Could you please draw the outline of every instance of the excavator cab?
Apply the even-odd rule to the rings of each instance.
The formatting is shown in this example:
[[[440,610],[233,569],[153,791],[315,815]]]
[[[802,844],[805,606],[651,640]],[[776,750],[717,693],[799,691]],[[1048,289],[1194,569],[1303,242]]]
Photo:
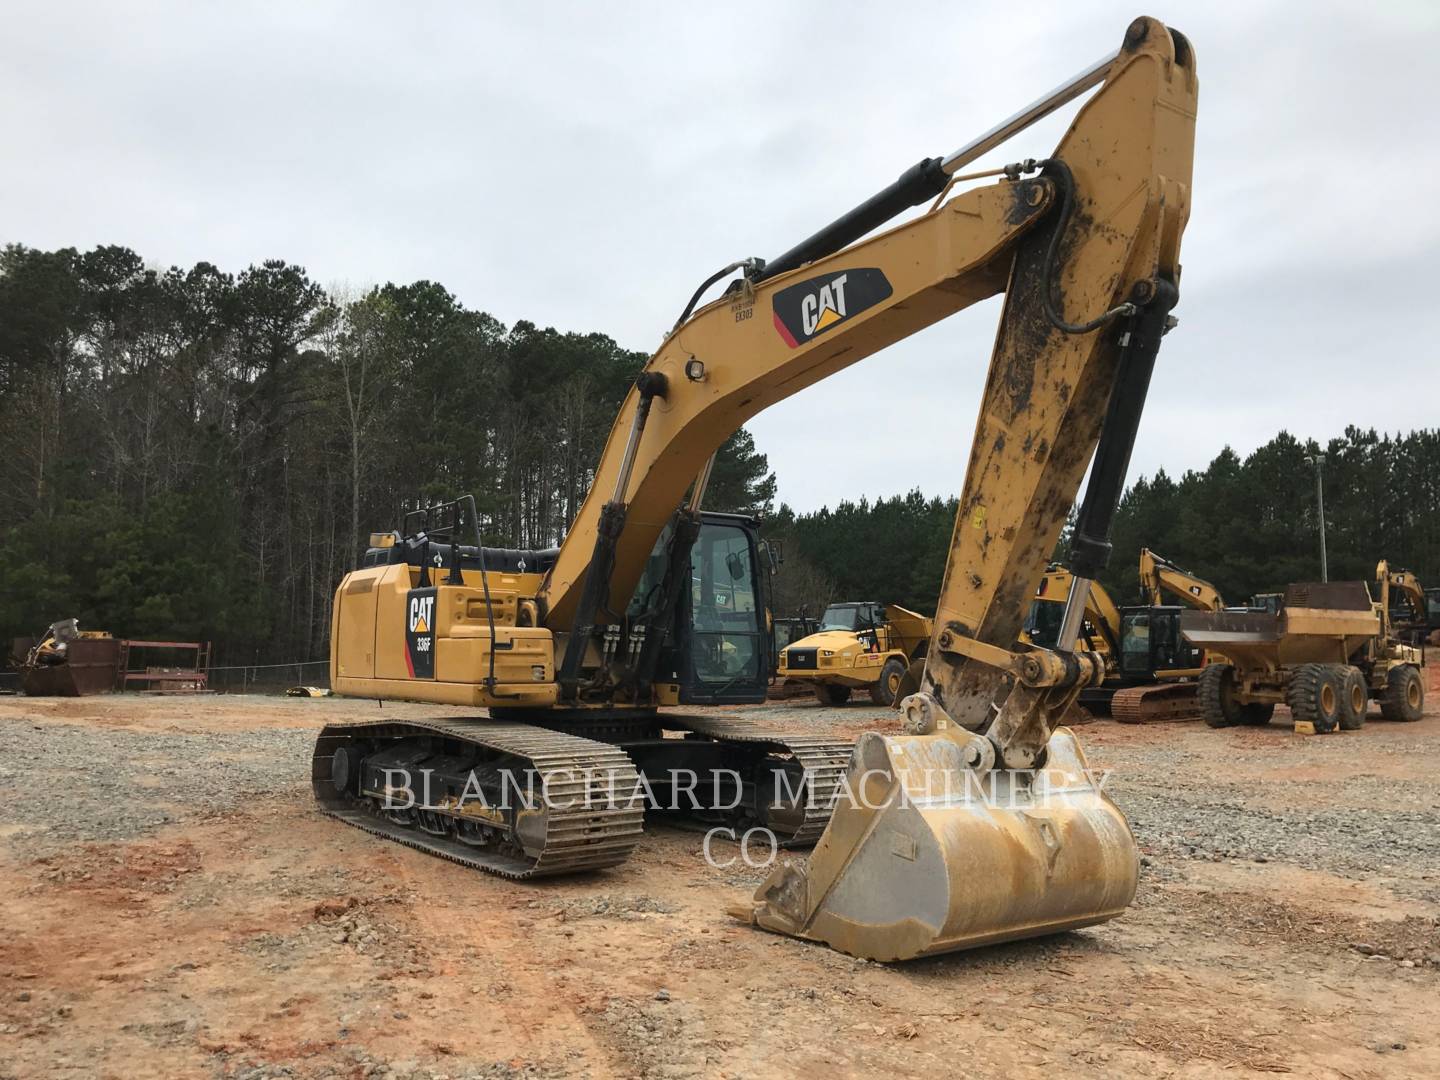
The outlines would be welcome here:
[[[766,699],[772,643],[767,621],[762,569],[765,564],[755,520],[746,516],[706,512],[690,553],[690,589],[682,590],[674,621],[660,655],[655,681],[678,685],[680,704],[760,704]],[[669,537],[668,530],[661,535],[630,606],[629,615],[637,618],[651,602],[663,580]]]
[[[1168,605],[1122,608],[1120,672],[1123,678],[1146,679],[1169,672],[1193,672],[1204,665],[1204,650],[1189,645],[1180,633],[1180,619],[1181,607]]]
[[[1053,649],[1060,636],[1064,604],[1038,599],[1033,601],[1027,614],[1023,629],[1026,639],[1031,644],[1041,648]],[[1081,636],[1090,649],[1103,652],[1106,648],[1104,637],[1088,618],[1082,623]]]
[[[1283,609],[1284,593],[1259,593],[1253,595],[1248,602],[1247,609],[1253,612],[1277,615]]]

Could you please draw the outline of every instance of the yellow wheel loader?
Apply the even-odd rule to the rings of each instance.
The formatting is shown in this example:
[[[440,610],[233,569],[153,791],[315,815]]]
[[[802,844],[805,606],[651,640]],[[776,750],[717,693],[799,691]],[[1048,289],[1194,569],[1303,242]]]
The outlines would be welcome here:
[[[854,689],[865,689],[873,703],[884,706],[896,705],[902,682],[913,661],[922,660],[933,632],[932,620],[897,605],[849,602],[829,605],[821,617],[819,631],[788,646],[780,652],[778,675],[784,681],[810,684],[821,704],[838,705],[848,702]]]
[[[322,810],[370,832],[497,874],[521,879],[617,865],[635,846],[646,809],[710,823],[757,823],[793,845],[816,844],[807,861],[783,861],[739,915],[752,925],[890,961],[1092,925],[1123,913],[1135,892],[1139,855],[1123,816],[1091,777],[1074,735],[1056,725],[1078,693],[1103,675],[1100,658],[1077,645],[1089,584],[1108,559],[1108,535],[1162,336],[1175,324],[1181,236],[1188,216],[1197,90],[1194,53],[1184,36],[1147,17],[1131,23],[1118,50],[950,156],[923,159],[880,192],[777,258],[735,261],[702,283],[622,404],[585,501],[559,549],[521,552],[484,547],[470,503],[427,508],[382,541],[335,594],[331,682],[340,695],[442,702],[488,710],[468,718],[334,722],[318,734],[311,777]],[[865,734],[853,748],[827,738],[789,736],[755,722],[672,706],[764,701],[769,641],[753,521],[702,512],[713,454],[738,427],[763,409],[973,304],[1006,295],[972,439],[936,432],[936,454],[968,463],[920,688],[903,701],[904,735]],[[1071,598],[1052,648],[1016,648],[1029,595],[1089,469],[1090,477],[1073,535]],[[966,173],[965,167],[1033,122],[1094,89],[1049,157]],[[707,289],[739,270],[721,298],[701,304]]]
[[[1424,686],[1421,649],[1401,642],[1391,623],[1391,588],[1413,590],[1423,601],[1424,593],[1404,571],[1392,575],[1385,562],[1378,564],[1376,578],[1378,599],[1373,599],[1364,581],[1291,584],[1277,610],[1187,612],[1182,620],[1183,634],[1194,645],[1223,652],[1225,660],[1206,667],[1198,687],[1205,722],[1213,727],[1268,724],[1277,703],[1289,706],[1295,730],[1306,735],[1362,728],[1372,699],[1378,701],[1385,719],[1416,722],[1423,714]]]

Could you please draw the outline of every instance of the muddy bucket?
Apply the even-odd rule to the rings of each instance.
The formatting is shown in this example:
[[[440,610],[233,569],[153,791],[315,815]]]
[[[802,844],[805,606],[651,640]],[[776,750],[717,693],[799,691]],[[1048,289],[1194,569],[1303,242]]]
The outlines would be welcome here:
[[[847,776],[849,780],[826,830],[807,861],[789,861],[775,869],[748,906],[731,913],[763,929],[819,942],[864,959],[894,961],[1054,933],[1101,923],[1121,914],[1133,900],[1138,878],[1139,853],[1126,821],[1089,769],[1071,731],[1060,727],[1050,737],[1045,767],[1036,773],[980,772],[968,766],[986,752],[987,740],[965,732],[889,737],[871,733],[861,737]]]

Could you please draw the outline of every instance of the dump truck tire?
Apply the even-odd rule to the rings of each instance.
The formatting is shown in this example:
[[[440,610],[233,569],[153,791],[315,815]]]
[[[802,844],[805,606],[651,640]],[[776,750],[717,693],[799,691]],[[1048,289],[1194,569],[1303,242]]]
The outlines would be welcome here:
[[[1241,706],[1240,723],[1247,726],[1264,726],[1270,724],[1275,708],[1274,703],[1250,703]]]
[[[1198,680],[1197,694],[1200,704],[1202,716],[1208,726],[1215,728],[1233,726],[1242,722],[1243,708],[1236,699],[1236,682],[1233,665],[1227,664],[1212,664],[1205,667]]]
[[[840,685],[820,683],[815,686],[815,694],[821,705],[839,706],[848,702],[851,695],[851,688]]]
[[[1369,690],[1364,675],[1357,667],[1338,665],[1337,671],[1340,682],[1341,711],[1339,718],[1339,725],[1342,730],[1358,730],[1364,725],[1369,705]]]
[[[897,697],[903,702],[906,697],[919,691],[924,673],[925,663],[923,659],[911,661],[901,682]]]
[[[1404,664],[1391,669],[1387,676],[1385,689],[1380,699],[1382,715],[1388,720],[1406,722],[1420,721],[1423,713],[1424,687],[1418,669],[1412,665]]]
[[[1341,709],[1341,685],[1333,666],[1322,664],[1304,664],[1297,669],[1287,690],[1287,701],[1295,721],[1312,723],[1316,733],[1328,733],[1338,729]]]
[[[907,667],[899,658],[891,657],[883,666],[878,681],[869,688],[870,699],[877,705],[888,707],[894,705],[900,688],[906,674]]]

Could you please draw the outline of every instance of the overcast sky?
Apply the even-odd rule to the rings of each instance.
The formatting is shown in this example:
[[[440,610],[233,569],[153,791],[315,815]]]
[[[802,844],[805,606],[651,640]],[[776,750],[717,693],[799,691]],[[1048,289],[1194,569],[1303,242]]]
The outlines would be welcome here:
[[[1137,4],[898,3],[622,4],[356,3],[11,3],[0,71],[0,240],[44,248],[126,244],[157,265],[212,261],[233,272],[264,258],[287,258],[327,285],[432,279],[499,319],[607,333],[629,348],[651,351],[701,278],[740,256],[774,256],[888,182],[920,157],[943,155],[1118,45]],[[1193,41],[1201,84],[1196,169],[1178,328],[1163,348],[1131,474],[1201,467],[1227,442],[1244,455],[1283,426],[1301,437],[1330,438],[1350,423],[1392,430],[1440,424],[1433,268],[1440,257],[1439,2],[1267,2],[1151,5]],[[848,496],[958,492],[999,307],[993,299],[873,357],[755,418],[750,427],[779,476],[781,498],[806,511]],[[1074,107],[993,153],[990,163],[1045,156]]]

